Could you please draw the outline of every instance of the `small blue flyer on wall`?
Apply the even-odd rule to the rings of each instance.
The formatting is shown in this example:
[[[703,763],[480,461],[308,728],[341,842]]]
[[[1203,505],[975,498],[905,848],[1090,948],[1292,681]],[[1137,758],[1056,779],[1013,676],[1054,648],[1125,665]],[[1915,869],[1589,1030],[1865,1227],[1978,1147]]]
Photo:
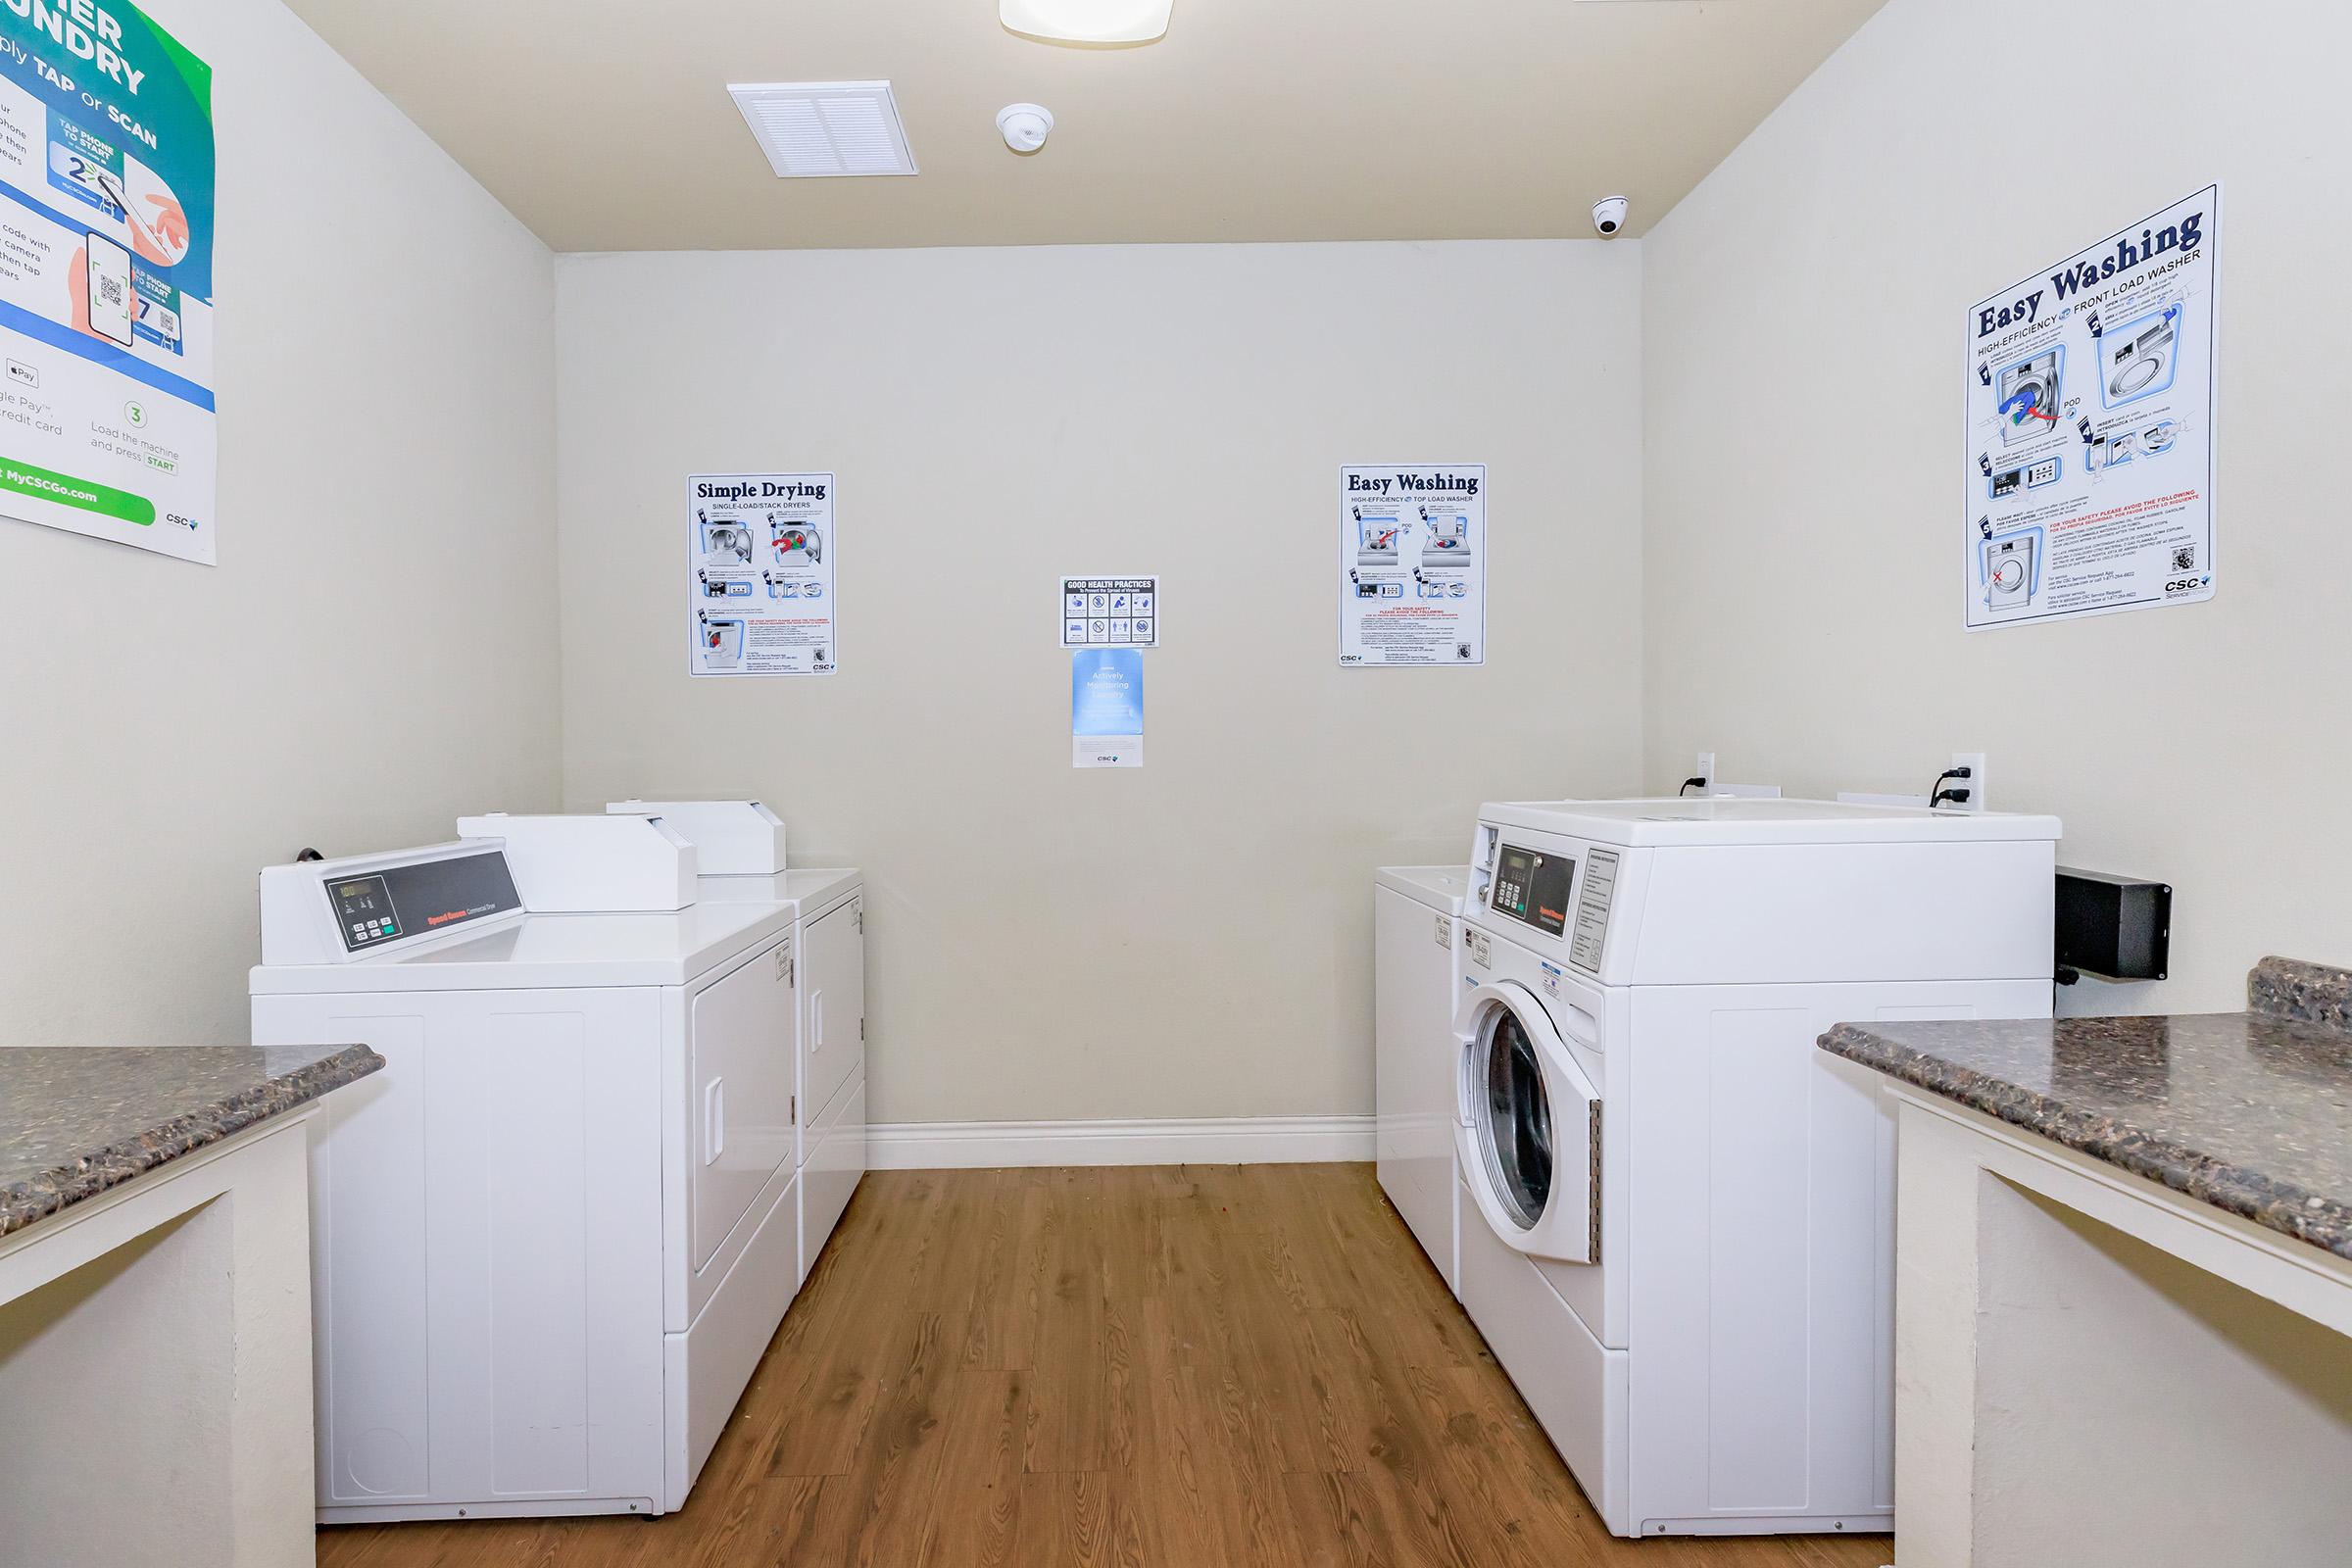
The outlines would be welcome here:
[[[1071,722],[1074,768],[1143,766],[1144,697],[1141,649],[1132,647],[1077,648],[1071,651]]]
[[[2204,601],[2215,594],[2215,383],[2220,189],[2216,184],[1970,307],[1963,533],[1965,626],[1972,631]]]

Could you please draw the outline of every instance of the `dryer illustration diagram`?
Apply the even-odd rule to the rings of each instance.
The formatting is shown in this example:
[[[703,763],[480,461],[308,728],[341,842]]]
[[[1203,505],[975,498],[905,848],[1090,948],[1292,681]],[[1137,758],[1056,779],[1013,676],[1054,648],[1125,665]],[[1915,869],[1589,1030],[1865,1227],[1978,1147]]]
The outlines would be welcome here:
[[[700,521],[702,552],[705,558],[712,563],[750,566],[753,561],[754,538],[752,529],[744,524],[728,521],[713,521],[706,517]]]
[[[772,525],[771,550],[775,564],[781,566],[807,566],[822,564],[824,558],[822,533],[814,526],[803,523],[777,523]]]
[[[705,668],[715,670],[731,670],[741,667],[745,643],[746,622],[742,618],[712,616],[704,612],[700,616],[699,657]]]

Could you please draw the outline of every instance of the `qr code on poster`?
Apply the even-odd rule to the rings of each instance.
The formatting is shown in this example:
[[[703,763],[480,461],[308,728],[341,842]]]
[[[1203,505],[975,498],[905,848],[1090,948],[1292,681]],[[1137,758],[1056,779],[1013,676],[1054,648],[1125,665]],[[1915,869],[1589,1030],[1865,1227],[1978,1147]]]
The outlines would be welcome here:
[[[2184,546],[2174,549],[2172,559],[2172,569],[2176,571],[2184,571],[2194,569],[2196,553],[2194,547]]]

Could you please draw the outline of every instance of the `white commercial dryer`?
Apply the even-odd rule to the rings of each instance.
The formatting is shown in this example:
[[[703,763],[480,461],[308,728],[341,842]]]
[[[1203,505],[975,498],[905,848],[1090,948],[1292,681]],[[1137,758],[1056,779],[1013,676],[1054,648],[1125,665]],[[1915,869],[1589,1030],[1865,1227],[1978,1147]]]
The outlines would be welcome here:
[[[1672,800],[1488,805],[1475,833],[1456,1021],[1461,1300],[1610,1529],[1619,1536],[1892,1530],[1892,1125],[1866,1075],[1841,1070],[1814,1043],[1836,1021],[2050,1015],[2056,819],[1782,800]]]
[[[863,960],[865,918],[861,875],[854,869],[830,868],[759,875],[703,876],[698,885],[705,904],[776,902],[793,908],[799,967],[800,1013],[797,1093],[802,1225],[801,1276],[805,1280],[867,1168],[867,1143]]]
[[[263,963],[250,976],[255,1042],[358,1041],[385,1055],[387,1069],[320,1112],[312,1152],[318,1516],[323,1522],[664,1511],[680,1506],[803,1278],[803,934],[794,901],[710,898],[691,844],[656,816],[466,818],[462,843],[270,868],[262,876]],[[855,897],[855,872],[800,876]]]
[[[1457,1053],[1450,1026],[1459,970],[1456,934],[1468,877],[1463,866],[1381,867],[1375,879],[1376,1038],[1376,1168],[1379,1182],[1450,1289],[1458,1296],[1453,1072]]]

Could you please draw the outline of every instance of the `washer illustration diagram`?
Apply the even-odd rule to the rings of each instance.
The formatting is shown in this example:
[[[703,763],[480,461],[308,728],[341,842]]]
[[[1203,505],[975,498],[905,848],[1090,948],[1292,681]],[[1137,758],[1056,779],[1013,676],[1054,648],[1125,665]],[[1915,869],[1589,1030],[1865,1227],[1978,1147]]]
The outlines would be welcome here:
[[[1378,514],[1367,518],[1359,507],[1352,510],[1358,532],[1357,562],[1359,565],[1374,567],[1393,567],[1399,564],[1399,543],[1404,523],[1394,514]]]
[[[2015,445],[2044,436],[2057,427],[2062,391],[2064,349],[2062,345],[2044,351],[2000,370],[1997,377],[1998,412],[2003,445]]]
[[[804,524],[780,524],[775,527],[771,543],[775,564],[782,566],[821,564],[823,559],[822,535],[816,528]]]
[[[2102,395],[2106,407],[2116,407],[2171,389],[2179,360],[2180,309],[2177,305],[2143,317],[2100,338],[2102,361]]]
[[[698,653],[705,668],[732,670],[741,667],[744,649],[746,622],[740,618],[712,616],[704,612],[699,617]]]
[[[1468,516],[1458,513],[1441,513],[1434,514],[1425,507],[1419,510],[1428,535],[1423,547],[1421,560],[1425,565],[1467,566],[1472,559]]]
[[[762,573],[768,599],[773,600],[799,599],[802,595],[802,586],[798,579],[778,577],[773,571],[767,571]]]
[[[2039,570],[2044,543],[2044,529],[2035,526],[1986,538],[1980,545],[1981,584],[1986,609],[1995,614],[2029,608],[2039,589]]]
[[[710,520],[706,517],[701,520],[702,552],[705,558],[730,560],[747,567],[752,564],[755,545],[753,533],[748,526],[734,522]]]
[[[751,597],[753,584],[747,579],[715,577],[707,571],[700,571],[698,575],[704,597],[717,599]]]

